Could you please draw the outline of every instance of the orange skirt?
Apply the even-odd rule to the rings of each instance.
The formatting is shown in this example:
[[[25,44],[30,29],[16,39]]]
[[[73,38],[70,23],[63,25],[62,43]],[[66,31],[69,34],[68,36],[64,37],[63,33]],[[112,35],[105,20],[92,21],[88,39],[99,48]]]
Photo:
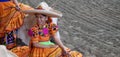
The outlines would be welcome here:
[[[29,47],[27,46],[22,46],[20,47],[16,47],[10,50],[11,51],[17,55],[19,57],[27,57],[29,53]]]
[[[24,13],[20,12],[15,9],[15,4],[13,2],[9,1],[10,2],[0,2],[0,37],[3,37],[7,31],[8,32],[9,32],[16,29],[20,28],[22,26],[25,15]],[[24,10],[33,10],[33,8],[24,4],[20,4],[21,9]]]
[[[32,48],[30,53],[30,57],[57,57],[61,55],[61,51],[62,51],[59,47],[55,48],[34,48],[36,47]]]
[[[68,56],[75,57],[82,57],[82,54],[76,51],[70,51],[69,53],[70,55],[69,56],[67,55],[63,56],[62,53],[62,51],[60,47],[56,47],[58,48],[32,48],[30,53],[29,57],[70,57]]]

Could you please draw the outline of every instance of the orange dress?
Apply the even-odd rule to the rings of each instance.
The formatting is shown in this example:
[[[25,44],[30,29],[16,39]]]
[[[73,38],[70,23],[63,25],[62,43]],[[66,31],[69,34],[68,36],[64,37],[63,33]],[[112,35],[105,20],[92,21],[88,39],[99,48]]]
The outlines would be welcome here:
[[[33,43],[37,42],[36,43],[40,42],[49,41],[50,40],[50,36],[56,33],[58,29],[58,26],[52,23],[48,23],[50,24],[46,24],[45,26],[41,26],[37,25],[33,26],[30,30],[31,31],[30,36],[31,34],[30,48],[30,53],[29,57],[69,57],[66,55],[67,56],[62,56],[62,50],[59,46],[57,47],[56,47],[52,48],[54,47],[50,48],[41,48],[35,47],[34,48]],[[82,57],[82,56],[79,52],[73,51],[70,52],[70,53],[72,57]]]
[[[11,51],[17,55],[19,57],[27,57],[29,52],[29,47],[27,46],[18,46],[20,47],[16,47],[10,50]]]
[[[6,36],[5,35],[5,33],[8,32],[12,31],[16,29],[20,28],[23,23],[23,20],[25,16],[25,14],[16,10],[15,8],[15,4],[11,1],[6,1],[8,2],[0,2],[0,37]],[[33,10],[33,8],[24,4],[19,4],[22,10]]]

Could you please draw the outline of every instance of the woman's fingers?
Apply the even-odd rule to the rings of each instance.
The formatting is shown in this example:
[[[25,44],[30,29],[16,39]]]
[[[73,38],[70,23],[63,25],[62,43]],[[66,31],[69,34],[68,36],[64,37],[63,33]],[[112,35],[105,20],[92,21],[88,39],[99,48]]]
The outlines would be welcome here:
[[[63,50],[62,55],[62,56],[66,56],[70,57],[69,51],[65,50]]]
[[[14,7],[16,8],[16,10],[20,11],[20,7],[18,6]]]

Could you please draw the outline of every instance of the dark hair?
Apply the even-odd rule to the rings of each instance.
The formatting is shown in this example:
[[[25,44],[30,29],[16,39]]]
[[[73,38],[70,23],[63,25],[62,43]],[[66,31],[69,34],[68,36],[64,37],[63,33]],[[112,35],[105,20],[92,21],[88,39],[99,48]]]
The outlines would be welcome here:
[[[49,16],[47,21],[45,22],[50,23],[52,22],[52,18],[50,17]]]
[[[38,18],[37,14],[34,14],[36,18],[37,16]],[[46,16],[48,15],[41,14],[41,15]]]

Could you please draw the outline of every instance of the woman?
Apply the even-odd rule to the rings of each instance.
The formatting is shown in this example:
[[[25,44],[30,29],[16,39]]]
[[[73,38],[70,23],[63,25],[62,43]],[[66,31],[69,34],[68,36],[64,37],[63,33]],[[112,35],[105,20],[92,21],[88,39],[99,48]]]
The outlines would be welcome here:
[[[3,16],[5,17],[7,15],[6,13],[8,12],[4,10],[6,8],[10,6],[15,6],[18,11],[20,8],[18,4],[17,0],[12,0],[12,2],[10,0],[0,0],[0,22]],[[4,35],[0,33],[0,44],[4,44],[3,40],[4,41],[4,37],[2,37]],[[2,24],[0,24],[0,27],[2,27]],[[0,31],[2,31],[1,28],[0,28]],[[3,13],[5,13],[3,14]],[[1,23],[1,22],[0,23]]]
[[[9,26],[10,25],[6,23],[8,22],[4,20],[10,20],[8,19],[12,18],[12,16],[15,12],[13,14],[13,11],[20,10],[20,6],[18,4],[17,0],[0,0],[0,22],[1,20],[0,25],[0,37],[4,36],[5,35],[4,32],[6,31],[3,31],[5,27],[2,26],[7,25]],[[12,15],[11,16],[11,14],[12,14]],[[11,31],[11,28],[10,29]]]
[[[15,42],[14,44],[15,41],[16,35],[17,34],[16,30],[22,26],[24,17],[25,17],[25,13],[30,14],[37,13],[35,12],[40,13],[45,13],[50,11],[40,10],[33,9],[32,7],[31,7],[27,5],[21,4],[23,3],[18,4],[17,0],[1,0],[0,3],[0,40],[1,38],[0,42],[3,42],[0,44],[3,44],[4,40],[6,40],[6,44],[9,50],[10,49],[14,46],[15,46]],[[55,16],[59,16],[60,15],[55,15],[55,13],[52,14]]]
[[[66,50],[64,46],[62,45],[64,44],[61,44],[60,40],[57,39],[55,35],[55,32],[57,32],[57,26],[54,24],[50,23],[44,19],[48,19],[48,17],[43,15],[37,15],[35,16],[39,19],[38,20],[37,24],[30,29],[32,30],[28,31],[32,33],[31,36],[32,37],[31,40],[31,45],[30,49],[31,47],[30,57],[47,57],[47,56],[51,57],[49,56],[53,57],[60,56],[61,51],[62,51],[63,50],[66,54]],[[62,50],[61,50],[58,46],[48,40],[51,40],[49,39],[50,37],[51,36],[55,36],[53,37],[58,44],[59,44],[62,49]],[[54,50],[55,54],[51,55],[48,55],[53,52]],[[42,18],[43,19],[40,19],[38,18]],[[47,22],[49,23],[46,23]]]
[[[7,46],[14,46],[13,41],[14,43],[14,39],[16,38],[14,31],[15,33],[17,28],[18,30],[19,26],[20,28],[23,23],[24,15],[24,13],[19,12],[21,8],[21,10],[25,9],[23,10],[28,9],[30,10],[31,9],[33,9],[33,8],[26,6],[28,5],[18,4],[17,0],[0,0],[0,44],[6,44],[4,43],[6,40],[7,44],[6,42]]]
[[[9,44],[11,45],[9,45],[7,46],[10,46],[10,49],[12,45],[13,47],[15,45],[14,43],[13,45],[14,39],[15,38],[10,36],[13,36],[13,31],[12,30],[14,29],[11,30],[11,28],[9,28],[9,25],[11,24],[8,24],[12,22],[8,19],[12,19],[10,18],[14,19],[14,20],[19,18],[12,18],[14,16],[12,16],[15,12],[13,14],[12,10],[13,11],[19,10],[18,11],[20,10],[20,6],[18,4],[17,0],[0,0],[0,44],[5,44],[5,41],[3,40],[6,40],[7,44]],[[8,27],[11,31],[12,32],[8,31],[10,32],[5,31],[7,28],[8,30]],[[8,39],[5,39],[5,33],[6,33],[6,38]],[[9,43],[12,43],[13,44],[11,44]],[[12,21],[13,23],[13,20]]]
[[[64,46],[61,41],[59,37],[58,39],[56,32],[58,31],[58,27],[57,25],[53,23],[51,19],[52,15],[49,14],[51,13],[39,14],[36,13],[35,15],[37,20],[37,22],[29,31],[29,35],[31,36],[30,47],[30,55],[28,56],[33,57],[67,57],[71,56],[76,57],[82,57],[82,55],[80,53],[76,52],[70,52],[69,54],[69,49]],[[47,10],[43,7],[45,4],[46,3],[41,3],[37,9],[44,10],[42,9]],[[56,43],[57,44],[52,43],[50,40],[51,35],[53,37]],[[50,11],[53,12],[57,12],[55,11]]]

